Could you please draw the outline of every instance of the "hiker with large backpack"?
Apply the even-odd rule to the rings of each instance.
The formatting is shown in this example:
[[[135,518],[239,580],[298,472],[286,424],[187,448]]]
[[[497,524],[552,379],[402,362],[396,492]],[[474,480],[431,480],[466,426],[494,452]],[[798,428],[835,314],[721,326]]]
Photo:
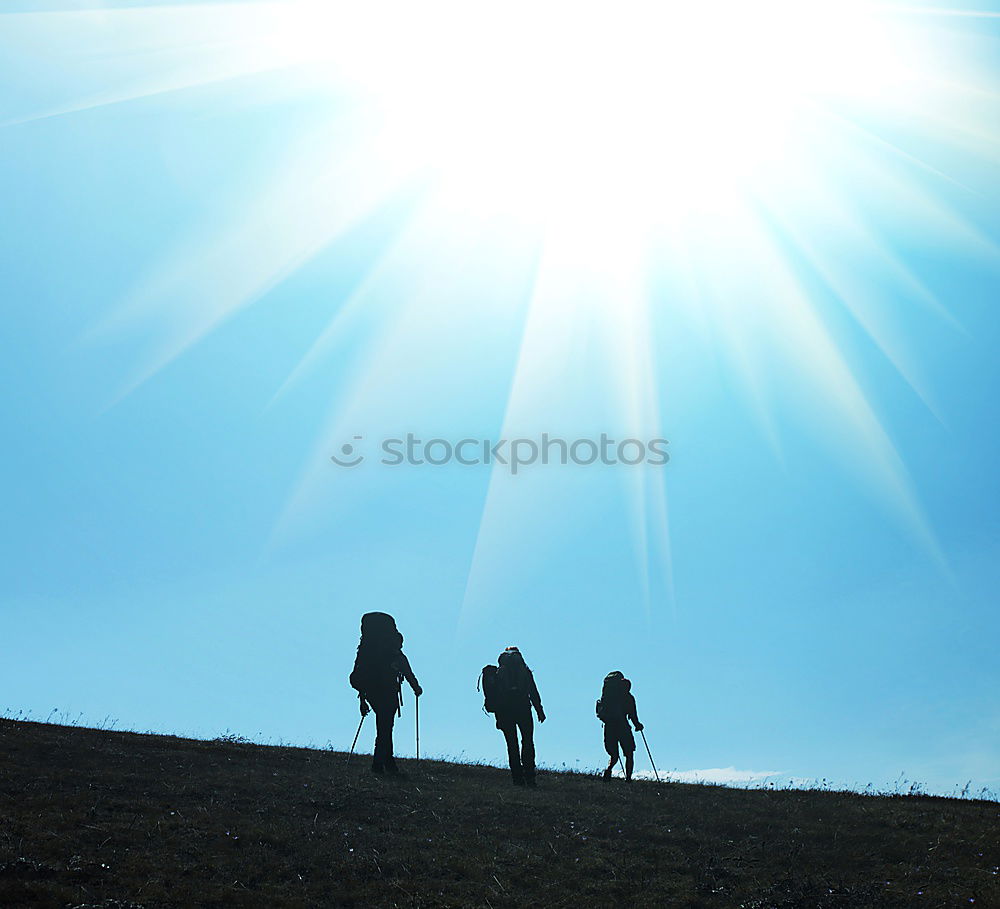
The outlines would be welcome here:
[[[546,719],[534,678],[517,647],[507,647],[498,659],[498,665],[485,666],[481,675],[485,711],[495,715],[496,726],[503,734],[507,744],[509,764],[514,785],[535,786],[535,758],[532,707],[536,710],[540,724]],[[520,732],[520,747],[517,739]]]
[[[610,759],[609,764],[603,774],[604,781],[611,780],[614,765],[619,762],[619,747],[624,754],[625,758],[624,768],[626,781],[631,781],[634,767],[635,740],[629,722],[634,726],[635,731],[642,732],[643,726],[638,719],[635,699],[631,692],[631,682],[619,671],[613,671],[605,677],[600,698],[596,703],[596,711],[598,718],[604,723],[604,745]]]
[[[418,699],[423,692],[402,650],[403,638],[398,631],[393,617],[384,613],[374,612],[363,615],[361,623],[361,639],[350,681],[351,686],[358,691],[362,718],[372,709],[376,718],[376,736],[371,770],[376,773],[399,773],[393,754],[392,732],[396,715],[401,712],[403,678],[408,682]]]

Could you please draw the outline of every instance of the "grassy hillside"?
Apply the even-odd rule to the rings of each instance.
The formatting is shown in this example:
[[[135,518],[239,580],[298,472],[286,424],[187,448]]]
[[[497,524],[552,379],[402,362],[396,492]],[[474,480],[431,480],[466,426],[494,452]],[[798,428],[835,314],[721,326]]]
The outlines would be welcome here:
[[[537,791],[513,788],[504,773],[493,768],[430,762],[407,766],[407,779],[373,777],[363,756],[346,765],[343,753],[218,742],[0,721],[0,906],[104,907],[108,909],[171,906],[451,906],[456,907],[557,906],[852,907],[893,906],[1000,906],[1000,807],[995,803],[925,797],[877,797],[818,791],[746,791],[682,784],[603,782],[580,774],[542,773]]]

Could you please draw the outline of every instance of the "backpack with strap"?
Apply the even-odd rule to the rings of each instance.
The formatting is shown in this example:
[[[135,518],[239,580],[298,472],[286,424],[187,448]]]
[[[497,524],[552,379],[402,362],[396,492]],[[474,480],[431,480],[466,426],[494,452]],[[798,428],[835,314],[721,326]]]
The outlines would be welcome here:
[[[482,668],[480,679],[484,696],[484,710],[488,713],[502,712],[529,703],[531,673],[518,649],[510,646],[498,657],[498,665],[488,665]]]
[[[399,693],[402,678],[398,666],[398,659],[403,643],[403,637],[398,631],[394,618],[386,613],[374,612],[363,615],[361,623],[361,637],[354,666],[349,679],[351,686],[362,695],[373,692],[384,693]]]
[[[613,722],[625,719],[627,698],[631,688],[631,682],[619,671],[613,671],[606,676],[603,683],[601,698],[596,701],[596,713],[601,722]]]
[[[480,684],[484,697],[484,712],[489,713],[496,713],[497,709],[503,709],[503,697],[497,681],[498,667],[490,663],[482,669],[477,689],[480,690]]]

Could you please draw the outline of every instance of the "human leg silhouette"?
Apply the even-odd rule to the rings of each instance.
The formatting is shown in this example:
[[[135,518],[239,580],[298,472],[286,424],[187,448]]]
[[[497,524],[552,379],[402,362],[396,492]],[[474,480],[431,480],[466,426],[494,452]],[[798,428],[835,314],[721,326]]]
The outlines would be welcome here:
[[[618,732],[617,739],[625,758],[625,778],[627,782],[631,781],[633,773],[634,767],[635,740],[630,727],[625,721]]]
[[[517,718],[517,726],[521,735],[521,764],[525,783],[530,786],[535,785],[535,750],[533,738],[533,719],[530,710]]]
[[[513,781],[516,785],[522,785],[524,781],[524,775],[518,741],[518,726],[515,718],[509,715],[497,715],[497,726],[505,737],[508,753],[508,759]]]
[[[606,781],[611,780],[614,767],[619,760],[619,751],[617,731],[612,723],[606,723],[604,727],[604,747],[609,756],[609,763],[603,774],[603,779]]]
[[[376,739],[373,757],[372,770],[377,773],[386,772],[398,772],[393,754],[393,743],[392,736],[397,704],[394,700],[378,699],[372,706],[376,716]]]

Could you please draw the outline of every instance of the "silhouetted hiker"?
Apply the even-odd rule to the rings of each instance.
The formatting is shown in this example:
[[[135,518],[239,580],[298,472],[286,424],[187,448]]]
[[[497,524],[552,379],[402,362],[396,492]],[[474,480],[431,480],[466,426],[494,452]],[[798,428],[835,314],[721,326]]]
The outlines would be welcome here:
[[[631,682],[619,671],[614,671],[605,676],[601,697],[596,703],[596,713],[604,724],[604,746],[611,760],[603,775],[603,780],[610,780],[614,766],[619,760],[619,746],[625,757],[625,779],[631,781],[634,767],[635,740],[629,722],[633,724],[636,731],[640,731],[644,728],[638,719],[635,699],[631,692]]]
[[[535,708],[541,724],[546,718],[533,676],[517,647],[509,647],[498,657],[498,666],[485,666],[481,674],[486,711],[495,714],[496,726],[504,735],[507,746],[509,763],[514,784],[535,786],[535,754],[533,738],[533,722],[531,707]],[[518,731],[521,737],[519,749]]]
[[[359,692],[361,716],[366,716],[369,706],[374,710],[376,719],[376,737],[371,771],[378,773],[397,773],[398,769],[393,756],[392,732],[395,718],[402,705],[401,682],[405,678],[418,698],[422,691],[402,650],[403,638],[397,629],[393,617],[384,613],[374,612],[363,615],[361,623],[361,637],[354,668],[350,676],[350,685]]]

